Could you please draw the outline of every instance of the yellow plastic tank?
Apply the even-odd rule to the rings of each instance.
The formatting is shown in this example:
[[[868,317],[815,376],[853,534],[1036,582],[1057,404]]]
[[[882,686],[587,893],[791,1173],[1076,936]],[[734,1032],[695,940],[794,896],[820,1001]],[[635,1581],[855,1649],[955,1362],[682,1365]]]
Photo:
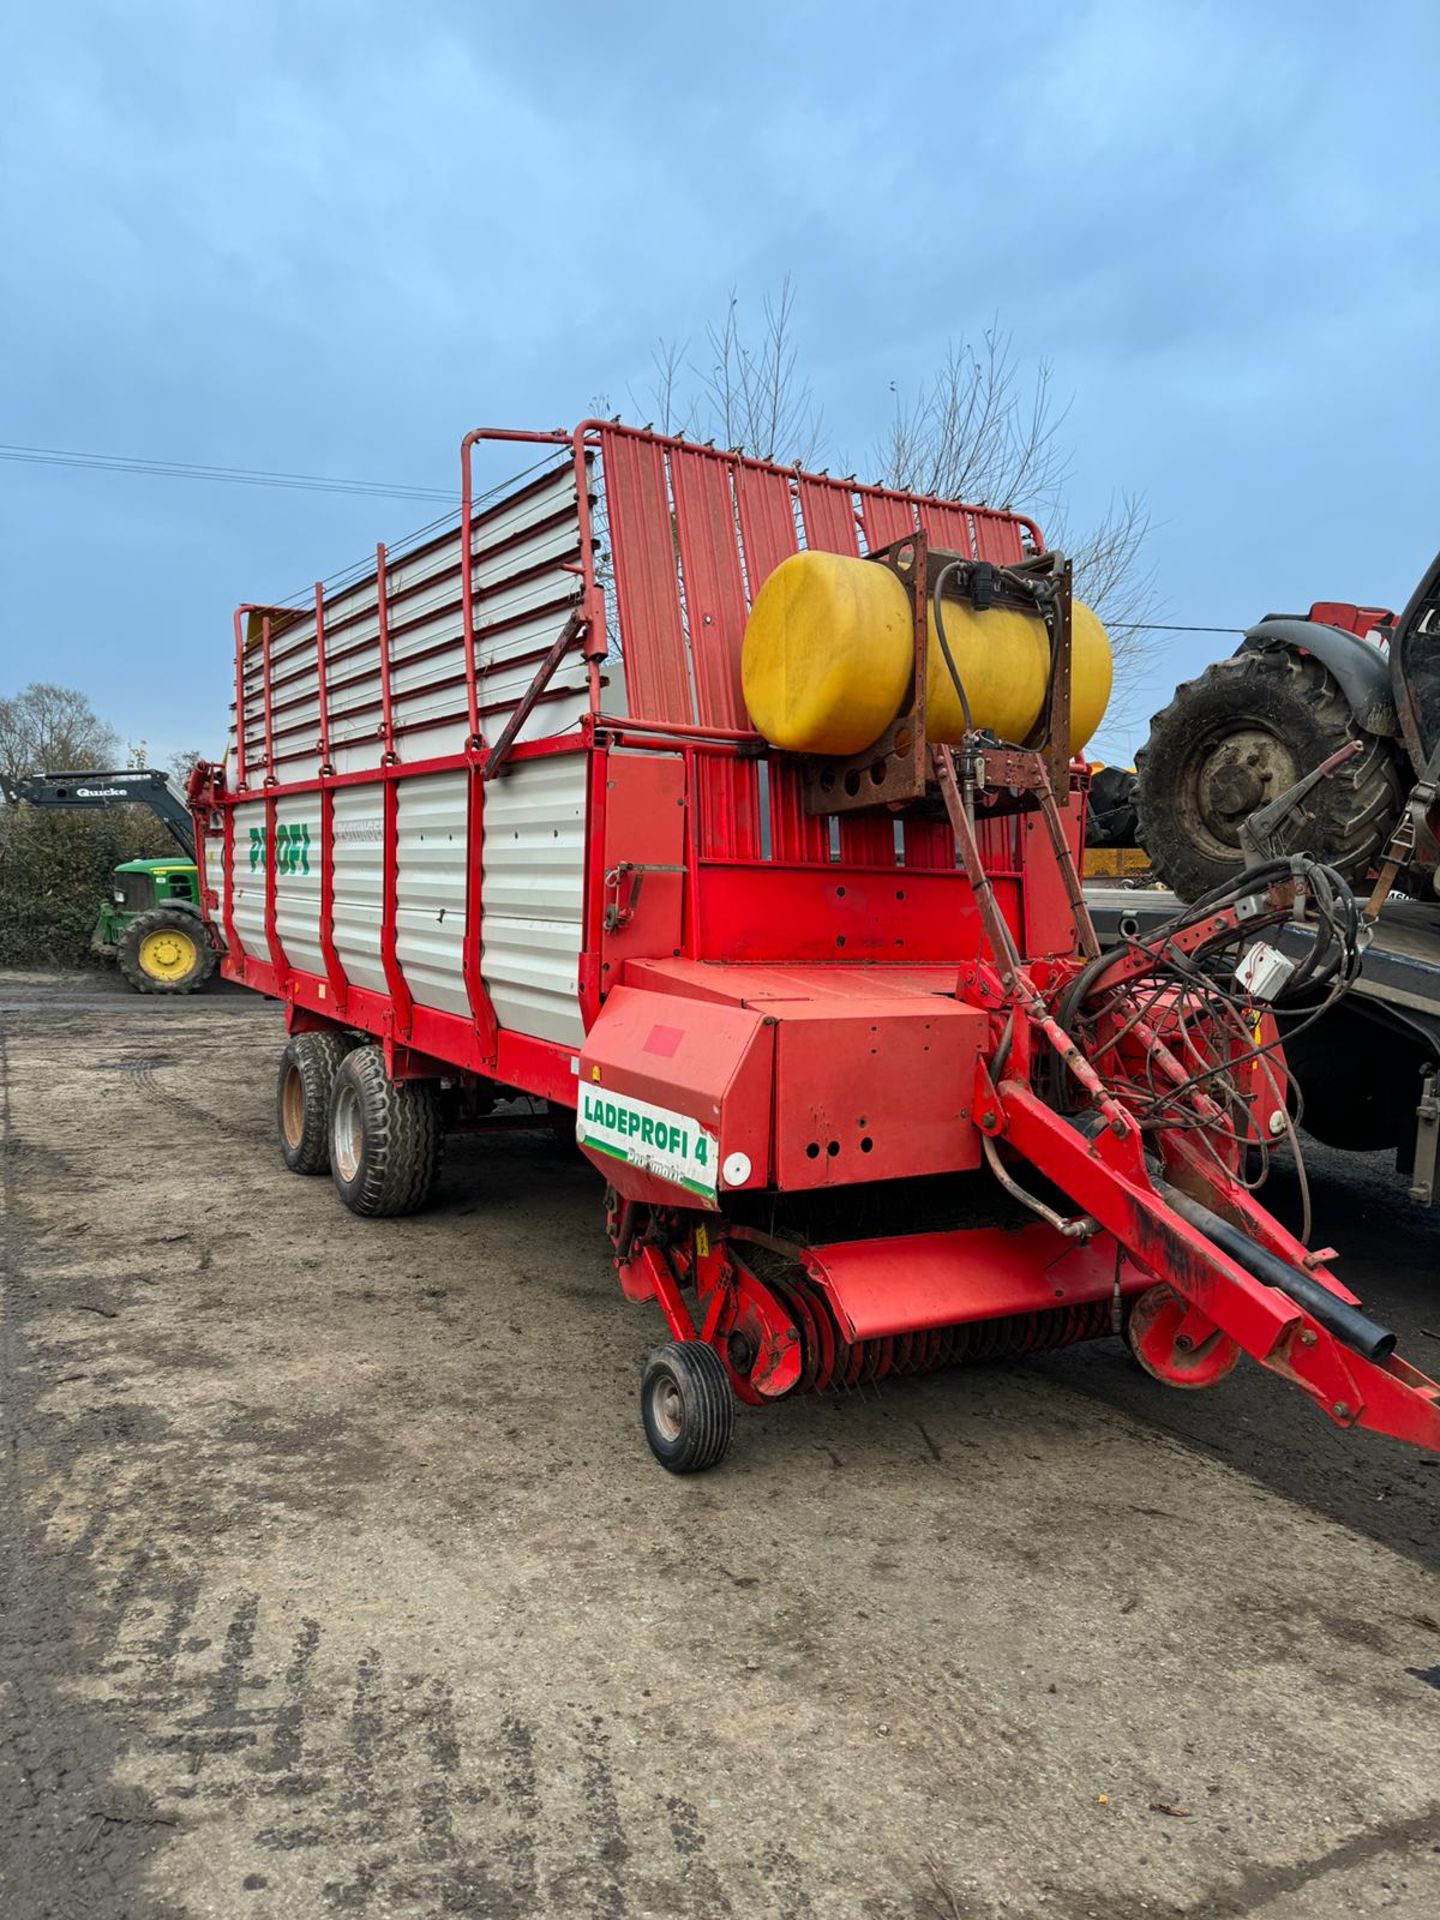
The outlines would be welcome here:
[[[840,757],[860,754],[885,732],[907,693],[914,650],[912,600],[896,574],[880,563],[808,550],[786,559],[765,581],[750,613],[743,642],[742,684],[751,722],[770,743],[791,751]],[[1041,719],[1049,673],[1049,637],[1040,616],[997,607],[978,613],[967,602],[944,599],[945,634],[966,690],[975,724],[1010,742],[1023,742]],[[1112,684],[1112,653],[1103,627],[1091,609],[1075,601],[1072,622],[1071,753],[1082,751],[1104,715]],[[927,672],[927,732],[936,741],[954,743],[964,734],[963,711],[936,635],[931,611]]]

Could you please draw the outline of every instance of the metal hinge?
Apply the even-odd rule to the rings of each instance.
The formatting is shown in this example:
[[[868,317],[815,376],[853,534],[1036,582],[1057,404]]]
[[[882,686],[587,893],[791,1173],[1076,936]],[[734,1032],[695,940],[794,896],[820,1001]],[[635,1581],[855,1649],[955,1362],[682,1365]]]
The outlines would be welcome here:
[[[685,868],[679,865],[647,864],[622,862],[605,874],[604,881],[606,900],[603,923],[606,931],[613,933],[629,923],[636,911],[645,875],[649,873],[684,874]],[[628,882],[627,897],[622,901],[619,895]]]

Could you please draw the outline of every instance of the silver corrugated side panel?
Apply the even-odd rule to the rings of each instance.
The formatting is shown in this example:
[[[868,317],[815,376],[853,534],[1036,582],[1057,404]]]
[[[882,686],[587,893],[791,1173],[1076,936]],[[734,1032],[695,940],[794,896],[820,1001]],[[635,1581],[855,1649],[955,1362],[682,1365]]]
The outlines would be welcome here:
[[[320,804],[318,793],[281,797],[276,807],[276,930],[289,965],[323,976],[326,970],[319,942],[321,871]]]
[[[577,752],[520,762],[485,788],[482,911],[482,971],[501,1026],[532,1036],[577,1046],[584,1037],[578,998],[578,965],[582,928],[586,755]]]
[[[499,501],[478,516],[472,534],[476,604],[476,648],[487,715],[483,731],[493,739],[505,722],[494,693],[484,689],[484,676],[520,658],[536,663],[565,620],[580,590],[572,567],[580,552],[579,512],[573,468],[566,461],[529,497]],[[426,752],[459,751],[468,735],[460,606],[460,532],[457,528],[412,552],[392,556],[386,569],[393,709],[396,726],[426,730]],[[377,577],[369,572],[326,598],[327,691],[331,742],[337,766],[357,771],[380,760]],[[314,748],[319,712],[313,612],[302,612],[295,623],[273,637],[269,651],[276,767],[284,780],[307,777],[319,768]],[[265,738],[261,648],[248,648],[244,664],[247,768],[264,767]],[[527,725],[526,739],[553,730],[543,704]],[[411,739],[403,751],[414,758],[418,743]]]
[[[233,924],[241,950],[253,957],[267,961],[271,958],[264,924],[266,884],[264,862],[265,836],[265,806],[263,800],[236,805],[232,813],[234,840],[232,860],[234,885]]]
[[[226,904],[226,887],[223,828],[217,829],[215,822],[224,816],[217,812],[211,814],[204,832],[203,843],[206,886],[214,891],[217,903],[214,913],[214,925],[223,934]]]
[[[464,771],[402,779],[398,790],[397,954],[415,1004],[463,1015],[470,1012],[463,976],[467,841],[467,776]]]
[[[347,979],[362,988],[384,993],[389,991],[380,956],[383,891],[383,799],[380,785],[366,785],[336,788],[334,796],[334,941]]]

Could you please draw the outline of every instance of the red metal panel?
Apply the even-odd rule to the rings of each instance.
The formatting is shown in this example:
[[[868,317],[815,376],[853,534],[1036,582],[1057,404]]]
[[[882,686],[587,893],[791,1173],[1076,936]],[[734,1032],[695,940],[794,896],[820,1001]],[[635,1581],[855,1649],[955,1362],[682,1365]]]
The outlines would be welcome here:
[[[972,514],[978,558],[1000,565],[1016,565],[1025,558],[1019,523],[1012,516],[977,510]]]
[[[793,965],[773,966],[721,964],[676,958],[629,961],[623,984],[710,1001],[755,1006],[777,1000],[796,1001],[895,999],[909,1001],[954,995],[955,965]]]
[[[736,471],[736,488],[751,604],[771,571],[799,548],[789,478],[781,472],[740,462]]]
[[[694,721],[694,715],[675,563],[675,543],[662,447],[652,440],[620,431],[602,433],[602,453],[629,710],[633,716],[666,721]]]
[[[975,1169],[981,1161],[981,1141],[968,1111],[977,1061],[988,1034],[988,1015],[932,995],[855,1000],[767,1001],[764,1008],[775,1020],[775,1179],[782,1189],[804,1189]]]
[[[921,872],[765,863],[728,865],[716,862],[702,866],[699,877],[696,924],[689,946],[696,958],[747,964],[885,963],[906,965],[937,964],[960,959],[967,930],[973,938],[975,922],[968,880],[961,871]],[[1009,923],[1019,937],[1020,883],[1012,874],[991,872],[996,896]]]
[[[802,475],[798,482],[798,494],[808,547],[839,554],[859,556],[858,533],[851,486]]]
[[[954,867],[956,859],[954,836],[946,822],[907,818],[903,825],[903,842],[906,869],[917,871],[943,871]]]
[[[970,557],[976,557],[969,512],[961,506],[921,501],[918,508],[920,524],[931,546]]]
[[[887,813],[876,816],[841,816],[839,832],[839,846],[841,862],[880,867],[895,867],[895,841],[894,822]]]
[[[619,981],[626,959],[634,957],[673,956],[681,950],[685,868],[685,763],[668,755],[609,753],[602,758],[606,782],[603,833],[600,992],[605,993]]]
[[[860,495],[862,523],[867,551],[874,552],[904,538],[916,530],[915,510],[912,502],[881,493],[863,491]]]
[[[741,463],[736,471],[736,487],[751,604],[768,575],[798,548],[790,480],[783,472]],[[829,861],[829,844],[825,821],[806,814],[799,771],[779,760],[771,760],[768,777],[772,857],[776,860],[802,861],[813,865]]]
[[[690,1119],[718,1137],[720,1167],[743,1155],[744,1172],[724,1185],[764,1187],[769,1178],[773,1030],[765,1014],[620,987],[612,993],[587,1036],[580,1055],[579,1090],[619,1093]],[[675,1199],[675,1190],[653,1182],[654,1178],[596,1151],[590,1157],[627,1197]]]
[[[829,1297],[848,1340],[872,1338],[922,1329],[1076,1306],[1108,1297],[1114,1292],[1118,1249],[1108,1234],[1079,1247],[1042,1223],[1013,1231],[990,1227],[834,1244],[816,1248],[805,1257],[805,1265]],[[1130,1293],[1150,1285],[1149,1276],[1126,1262],[1122,1287]]]
[[[747,612],[728,458],[696,450],[675,450],[670,460],[699,722],[707,727],[746,728],[749,724],[741,683],[741,652]],[[698,792],[702,813],[702,844],[707,854],[723,857],[757,858],[761,851],[758,769],[755,764],[711,757],[699,771]]]

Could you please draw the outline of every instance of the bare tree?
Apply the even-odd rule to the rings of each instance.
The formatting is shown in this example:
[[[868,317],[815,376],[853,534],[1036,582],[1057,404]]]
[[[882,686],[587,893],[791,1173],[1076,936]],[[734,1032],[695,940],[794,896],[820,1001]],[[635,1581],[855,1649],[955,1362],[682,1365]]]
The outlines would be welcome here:
[[[689,359],[689,342],[660,341],[653,354],[653,378],[649,397],[656,424],[665,432],[682,433],[765,459],[810,466],[821,456],[822,420],[810,384],[800,369],[795,331],[795,292],[787,275],[775,297],[765,297],[758,332],[746,329],[738,293],[732,290],[721,325],[707,327],[704,359],[698,365]]]
[[[930,380],[911,398],[897,388],[891,427],[872,450],[871,467],[880,483],[906,491],[1025,511],[1041,522],[1050,544],[1072,554],[1078,593],[1108,626],[1115,654],[1118,692],[1123,695],[1144,652],[1148,626],[1160,604],[1153,569],[1144,558],[1152,521],[1143,499],[1118,494],[1095,527],[1071,529],[1063,507],[1073,464],[1064,433],[1069,407],[1057,403],[1048,361],[1027,372],[1018,361],[1012,337],[996,321],[976,340],[954,343]],[[777,296],[764,302],[759,330],[748,329],[737,292],[731,292],[722,324],[706,329],[706,355],[697,363],[684,342],[660,341],[653,356],[653,377],[646,403],[631,406],[665,431],[717,442],[763,458],[813,465],[822,458],[842,473],[850,463],[827,449],[818,403],[802,369],[795,332],[795,292],[788,276]]]
[[[1012,338],[993,324],[974,346],[963,340],[949,347],[945,360],[921,393],[908,405],[898,390],[892,427],[872,453],[882,481],[899,489],[982,505],[1025,508],[1038,514],[1057,504],[1070,473],[1070,457],[1059,436],[1069,408],[1055,409],[1050,364],[1041,362],[1027,381],[1016,364]]]
[[[78,690],[37,681],[13,696],[0,696],[0,771],[12,777],[50,770],[71,770],[114,764],[121,750],[117,732],[96,715],[87,697]]]

